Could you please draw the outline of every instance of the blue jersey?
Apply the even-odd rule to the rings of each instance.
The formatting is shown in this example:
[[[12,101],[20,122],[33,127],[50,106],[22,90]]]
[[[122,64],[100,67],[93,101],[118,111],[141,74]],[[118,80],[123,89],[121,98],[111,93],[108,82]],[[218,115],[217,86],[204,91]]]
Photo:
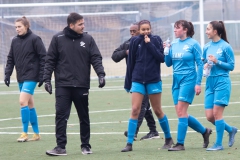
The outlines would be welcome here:
[[[234,57],[234,53],[231,46],[225,41],[222,39],[217,42],[210,41],[204,46],[203,53],[203,58],[205,61],[207,60],[209,55],[213,55],[217,60],[217,63],[212,66],[211,71],[209,76],[229,76],[229,71],[232,71],[234,68],[235,59]]]
[[[179,39],[179,38],[173,41],[170,48],[169,54],[165,56],[165,62],[168,67],[172,66],[173,64],[173,72],[174,74],[178,74],[189,75],[195,72],[196,72],[196,64],[197,66],[197,74],[196,85],[201,85],[202,76],[203,68],[203,64],[201,59],[202,53],[201,47],[197,41],[189,37],[184,40]]]

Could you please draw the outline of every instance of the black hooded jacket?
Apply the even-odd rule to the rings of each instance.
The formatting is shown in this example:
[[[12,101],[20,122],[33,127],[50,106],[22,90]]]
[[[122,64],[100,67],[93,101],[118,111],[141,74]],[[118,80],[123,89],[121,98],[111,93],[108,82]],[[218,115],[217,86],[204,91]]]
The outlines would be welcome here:
[[[55,80],[55,87],[77,87],[90,88],[90,78],[91,64],[98,76],[105,76],[104,69],[102,63],[102,57],[100,52],[92,36],[86,33],[78,34],[72,30],[68,27],[65,27],[63,31],[60,32],[53,36],[51,43],[48,50],[44,72],[44,81],[50,81],[52,76],[51,75],[54,70]]]
[[[7,62],[5,70],[5,75],[9,77],[12,75],[13,69],[15,65],[15,67],[17,75],[17,81],[19,82],[23,82],[27,80],[36,81],[36,82],[44,80],[43,79],[44,66],[45,62],[46,50],[42,41],[40,37],[36,35],[29,29],[25,35],[21,36],[19,35],[13,38],[8,56]]]

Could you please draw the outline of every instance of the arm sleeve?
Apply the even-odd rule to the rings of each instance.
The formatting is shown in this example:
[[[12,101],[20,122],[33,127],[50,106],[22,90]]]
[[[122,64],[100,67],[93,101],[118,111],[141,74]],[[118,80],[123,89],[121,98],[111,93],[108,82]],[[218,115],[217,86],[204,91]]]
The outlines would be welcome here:
[[[40,69],[39,74],[40,80],[43,80],[44,69],[46,54],[46,50],[41,38],[39,37],[38,36],[34,43],[34,48],[37,53],[39,57],[40,63]]]
[[[13,53],[13,43],[12,41],[9,53],[7,57],[7,62],[5,70],[5,75],[10,77],[12,74],[15,63]]]
[[[46,83],[46,81],[51,81],[52,73],[54,71],[57,61],[58,57],[57,42],[56,38],[58,37],[53,36],[52,40],[49,47],[46,57],[44,69],[44,74],[43,79]]]
[[[207,47],[204,47],[203,49],[203,53],[202,58],[203,64],[207,63],[207,56],[206,58]]]
[[[131,89],[132,81],[132,72],[135,65],[136,56],[136,52],[137,50],[135,46],[134,39],[135,38],[131,39],[129,47],[129,52],[127,62],[127,66],[125,80],[125,84],[124,86],[125,90],[129,91]]]
[[[112,55],[112,57],[111,57],[114,62],[119,62],[123,59],[126,58],[127,54],[126,55],[126,50],[124,48],[125,43],[121,44],[117,49],[116,48]]]
[[[193,52],[194,54],[195,60],[197,67],[197,76],[196,85],[201,85],[203,70],[203,63],[201,57],[202,59],[202,51],[200,46],[197,42],[194,46]]]
[[[168,67],[172,66],[172,52],[171,45],[169,49],[169,53],[167,56],[166,54],[164,58],[166,66]]]
[[[159,36],[155,36],[157,37],[155,41],[155,39],[153,39],[148,43],[146,45],[149,51],[154,57],[156,59],[161,63],[164,63],[164,59],[163,48],[163,44],[161,38]]]
[[[225,53],[226,62],[223,62],[218,60],[216,64],[217,65],[222,68],[226,70],[228,70],[233,71],[235,62],[234,53],[231,47],[230,46],[226,48]]]
[[[90,62],[92,65],[95,71],[98,76],[105,76],[104,68],[102,64],[102,57],[100,52],[93,38],[91,36],[90,49],[90,56],[91,54]]]

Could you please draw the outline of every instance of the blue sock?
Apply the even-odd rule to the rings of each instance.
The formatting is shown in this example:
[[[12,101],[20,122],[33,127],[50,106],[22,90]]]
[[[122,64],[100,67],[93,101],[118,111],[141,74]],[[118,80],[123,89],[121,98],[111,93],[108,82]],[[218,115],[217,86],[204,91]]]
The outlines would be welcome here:
[[[225,122],[225,130],[229,133],[233,132],[232,131],[232,127]],[[211,124],[215,125],[215,121],[214,123]]]
[[[181,117],[183,118],[179,118],[178,125],[177,139],[177,143],[182,144],[184,144],[185,139],[188,126],[188,118],[186,117]]]
[[[23,132],[27,133],[28,132],[28,128],[30,116],[30,111],[28,107],[29,106],[24,106],[26,107],[22,107],[21,110],[21,115],[23,128]]]
[[[188,126],[194,130],[202,134],[204,134],[206,132],[206,128],[194,117],[190,115],[189,114],[188,121]]]
[[[32,128],[34,132],[34,133],[39,134],[38,121],[37,114],[35,108],[31,108],[33,109],[30,109],[30,122],[32,126]]]
[[[219,120],[216,120],[215,123],[217,135],[216,140],[216,144],[221,146],[222,144],[223,135],[224,133],[225,123],[223,119]]]
[[[170,129],[167,116],[165,114],[164,117],[162,119],[158,119],[160,125],[164,133],[165,138],[171,138]]]
[[[134,138],[134,137],[137,127],[138,120],[136,119],[131,119],[130,117],[128,125],[128,132],[127,143],[131,143],[132,145]]]

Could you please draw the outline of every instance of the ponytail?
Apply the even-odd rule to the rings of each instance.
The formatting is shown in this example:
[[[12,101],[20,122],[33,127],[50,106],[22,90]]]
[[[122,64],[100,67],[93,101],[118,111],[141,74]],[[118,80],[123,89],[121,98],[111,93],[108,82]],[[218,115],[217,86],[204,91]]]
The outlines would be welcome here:
[[[227,39],[226,31],[225,26],[223,22],[224,21],[211,21],[210,23],[212,26],[213,30],[216,30],[219,37],[228,43],[229,43]]]

